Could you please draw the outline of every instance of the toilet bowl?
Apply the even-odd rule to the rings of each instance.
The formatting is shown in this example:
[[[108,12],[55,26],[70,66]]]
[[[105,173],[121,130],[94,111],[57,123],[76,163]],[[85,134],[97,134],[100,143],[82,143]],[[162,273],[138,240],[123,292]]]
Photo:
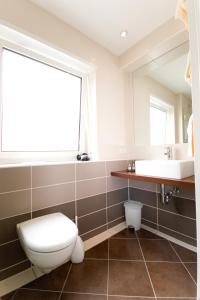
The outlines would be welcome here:
[[[17,230],[21,245],[30,261],[43,273],[47,273],[61,265],[66,262],[70,260],[74,263],[79,263],[83,261],[84,257],[84,250],[83,243],[81,239],[78,235],[78,231],[77,227],[71,220],[61,213],[55,213],[36,218],[17,224]]]

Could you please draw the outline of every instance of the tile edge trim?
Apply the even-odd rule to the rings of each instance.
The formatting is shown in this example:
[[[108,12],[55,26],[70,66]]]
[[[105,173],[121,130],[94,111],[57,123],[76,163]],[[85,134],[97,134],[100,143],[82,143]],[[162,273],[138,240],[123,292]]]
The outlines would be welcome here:
[[[172,242],[176,244],[185,248],[194,252],[197,252],[197,247],[193,246],[189,244],[179,240],[164,233],[163,233],[156,229],[154,229],[146,225],[142,224],[141,223],[141,228],[142,228],[155,234]]]

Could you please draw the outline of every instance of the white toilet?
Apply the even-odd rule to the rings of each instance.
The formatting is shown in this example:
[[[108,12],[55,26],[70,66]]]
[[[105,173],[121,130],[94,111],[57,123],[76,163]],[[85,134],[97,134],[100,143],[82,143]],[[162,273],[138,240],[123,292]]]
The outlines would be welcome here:
[[[83,261],[84,257],[84,250],[83,243],[81,239],[78,235],[78,231],[77,227],[71,220],[61,213],[55,213],[36,218],[17,224],[17,229],[20,241],[23,248],[27,256],[32,263],[43,273],[47,273],[66,262],[70,260],[74,263],[79,263]]]

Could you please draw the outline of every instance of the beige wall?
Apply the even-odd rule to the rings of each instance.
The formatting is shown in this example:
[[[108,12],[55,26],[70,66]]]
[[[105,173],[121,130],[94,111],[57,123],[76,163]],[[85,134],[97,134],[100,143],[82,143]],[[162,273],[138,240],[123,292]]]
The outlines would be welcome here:
[[[144,59],[147,61],[171,47],[186,40],[188,35],[179,21],[170,20],[125,53],[120,57],[116,57],[104,48],[94,42],[78,31],[26,0],[0,0],[0,22],[8,25],[41,41],[66,53],[78,58],[83,61],[96,65],[96,87],[97,109],[98,159],[131,158],[136,152],[134,148],[133,110],[131,77],[130,73],[124,73],[131,69],[133,64],[140,65]]]
[[[89,39],[84,35],[38,7],[25,0],[0,0],[0,19],[2,23],[7,24],[37,39],[76,57],[82,60],[96,65],[96,86],[97,108],[97,123],[99,159],[103,159],[126,158],[129,154],[129,140],[127,127],[130,127],[128,123],[126,98],[124,96],[124,90],[125,74],[119,68],[119,63],[118,58],[105,49]]]

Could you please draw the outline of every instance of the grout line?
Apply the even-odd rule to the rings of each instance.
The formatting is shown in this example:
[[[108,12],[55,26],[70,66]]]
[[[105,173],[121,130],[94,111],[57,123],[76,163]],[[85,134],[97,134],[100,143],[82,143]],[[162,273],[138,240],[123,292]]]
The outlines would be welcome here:
[[[82,234],[81,233],[81,237],[96,230],[96,229],[100,229],[102,227],[106,226],[106,223],[93,229]]]
[[[157,299],[153,284],[151,279],[147,264],[145,260],[145,258],[142,248],[140,241],[137,234],[137,230],[135,233],[137,238],[137,240],[139,244],[140,249],[142,254],[143,260],[145,264],[146,269],[150,282],[154,295],[155,299]]]
[[[102,225],[93,229],[86,232],[80,235],[83,236],[96,230],[97,229],[98,229],[107,225],[106,223]],[[121,219],[122,218],[124,217],[122,216],[120,217],[109,222],[108,221],[108,225],[111,223]],[[109,228],[108,230],[112,228],[113,227]]]
[[[2,246],[4,246],[8,244],[9,244],[20,240],[18,238],[13,240],[0,244],[0,248]]]
[[[181,217],[196,221],[196,220],[197,219],[193,218],[187,216],[172,212],[172,211],[165,210],[160,208],[158,208],[158,210],[163,211],[167,213],[171,213],[171,214],[180,216]]]
[[[157,210],[157,222],[156,227],[158,231],[159,229],[159,216],[158,211],[159,213],[158,209],[159,203],[159,197],[157,193],[158,188],[158,184],[156,184],[156,200],[157,204],[156,202]]]
[[[31,209],[30,216],[32,220],[33,205],[33,200],[32,202],[33,198],[33,192],[32,187],[33,183],[32,176],[32,165],[30,168],[31,183],[31,196],[30,194],[31,198]]]
[[[93,180],[106,178],[108,176],[100,176],[98,177],[89,178],[78,180],[76,181],[78,182],[89,181]]]
[[[109,229],[108,224],[108,195],[107,197],[108,191],[108,178],[106,175],[106,220],[107,226],[106,224],[107,231]],[[105,161],[105,174],[107,174],[107,165]]]
[[[5,268],[0,270],[0,272],[6,271],[7,270],[11,268],[19,265],[25,262],[30,262],[28,261],[30,260],[27,259],[23,260],[17,263]]]
[[[196,240],[196,239],[190,236],[184,234],[180,232],[176,231],[172,229],[159,224],[159,227],[162,227],[168,230],[179,234],[186,237],[194,240],[195,242]]]
[[[94,214],[103,210],[106,210],[107,212],[107,208],[111,208],[122,204],[125,202],[123,201],[121,202],[120,202],[116,204],[112,205],[108,207],[105,207],[95,211],[91,212],[87,214],[82,215],[78,217],[80,219],[87,216]],[[106,223],[109,223],[107,219],[106,217]],[[120,219],[122,217],[121,215]]]
[[[130,197],[130,179],[128,177],[128,201],[131,200]]]
[[[81,219],[88,216],[92,215],[101,211],[106,210],[106,207],[100,209],[87,214],[85,214],[78,217],[78,219]],[[106,220],[106,221],[108,221]],[[105,224],[107,223],[107,222]]]
[[[110,255],[109,257],[110,243],[110,239],[108,239],[108,266],[107,281],[107,300],[109,299],[109,270],[110,272],[109,267],[109,263]]]
[[[68,294],[83,295],[88,295],[103,296],[107,296],[107,294],[96,293],[82,292],[78,292],[68,291],[64,291],[63,294]]]
[[[18,291],[18,289],[17,289],[12,296],[10,300],[14,300],[16,295]]]
[[[60,300],[65,286],[67,282],[72,266],[72,264],[71,262],[69,269],[65,280],[63,284],[62,288],[60,292],[60,294],[58,298],[58,300]]]
[[[3,192],[0,193],[0,195],[2,195],[6,194],[19,192],[26,191],[31,189],[31,187],[27,188],[15,190]]]
[[[60,186],[62,185],[75,184],[75,181],[69,181],[67,182],[63,182],[57,183],[46,185],[34,187],[32,187],[32,190],[34,190],[46,188]]]
[[[148,220],[143,217],[142,220],[147,221],[145,222],[151,223],[155,225],[157,225],[157,224],[153,222]]]
[[[195,221],[197,220],[194,218],[192,218],[187,216],[172,212],[172,211],[162,209],[156,206],[149,205],[145,203],[141,202],[143,205],[157,210],[160,211],[158,210],[163,211],[166,213],[167,213],[179,216],[183,218],[185,218]]]
[[[75,179],[74,189],[74,193],[75,197],[74,195],[75,201],[74,199],[75,203],[75,222],[78,228],[78,216],[77,201],[77,183],[76,179],[77,175],[77,168],[75,163],[74,167]]]
[[[156,189],[154,190],[147,189],[143,189],[140,187],[135,186],[131,186],[131,188],[136,189],[143,191],[150,192],[154,193],[161,194],[158,190],[157,192],[157,185],[158,185],[160,184],[156,184]],[[178,195],[179,196],[174,196],[175,198],[179,198],[192,201],[195,201],[195,199],[192,199],[186,196]]]
[[[192,280],[195,284],[197,287],[197,284],[193,277],[190,273],[186,266],[185,265],[182,261],[181,257],[180,256],[174,247],[171,243],[170,241],[169,243],[171,247],[174,251],[180,260],[183,266],[191,278]]]

